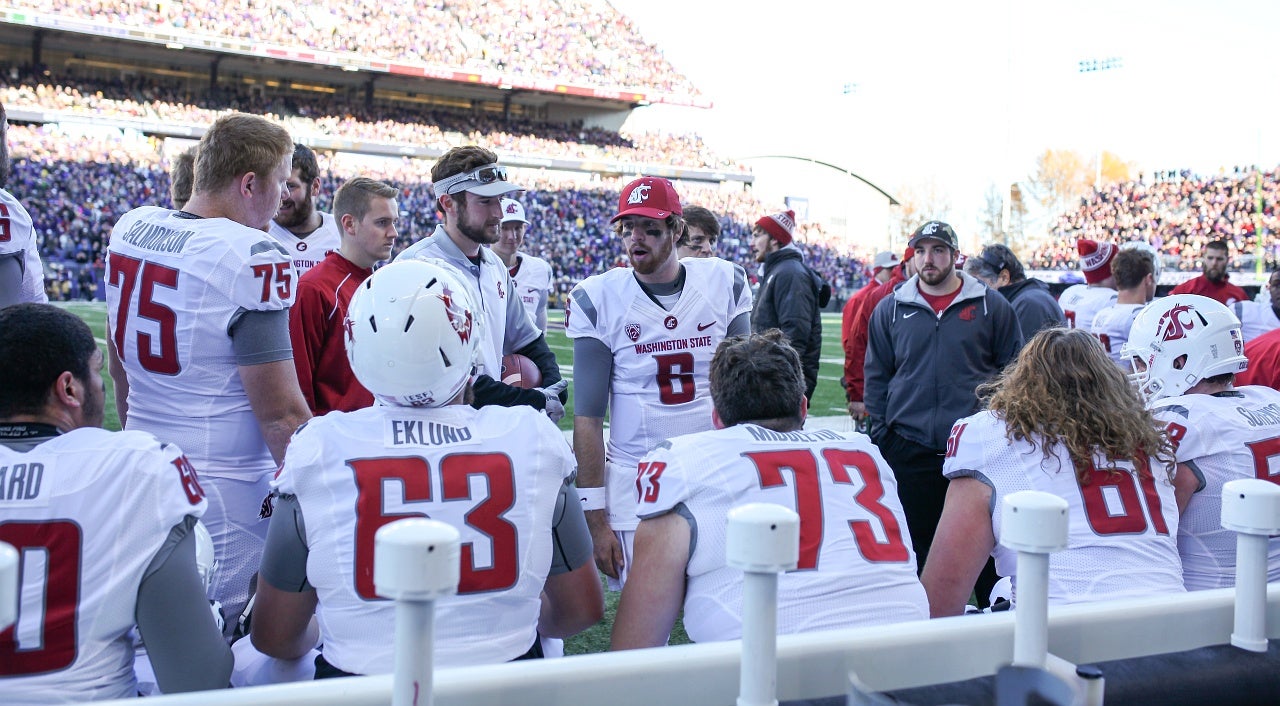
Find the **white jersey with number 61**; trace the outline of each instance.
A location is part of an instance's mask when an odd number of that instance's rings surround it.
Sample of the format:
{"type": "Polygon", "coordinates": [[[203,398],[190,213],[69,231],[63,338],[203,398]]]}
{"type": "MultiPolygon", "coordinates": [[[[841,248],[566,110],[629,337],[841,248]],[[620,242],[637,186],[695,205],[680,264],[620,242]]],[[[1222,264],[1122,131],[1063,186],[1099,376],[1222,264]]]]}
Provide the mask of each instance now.
{"type": "Polygon", "coordinates": [[[1016,597],[1016,552],[999,544],[1002,528],[1002,502],[1009,494],[1031,489],[1059,496],[1068,502],[1069,536],[1068,549],[1050,555],[1049,598],[1050,605],[1094,601],[1183,591],[1182,572],[1177,550],[1178,512],[1173,485],[1159,464],[1139,455],[1137,463],[1117,460],[1113,469],[1099,453],[1087,473],[1088,483],[1077,481],[1076,469],[1064,445],[1052,445],[1047,459],[1041,437],[1033,441],[1009,439],[1005,422],[989,410],[956,421],[948,441],[943,473],[947,478],[972,477],[993,488],[992,527],[997,544],[993,554],[998,575],[1012,577],[1016,597]]]}

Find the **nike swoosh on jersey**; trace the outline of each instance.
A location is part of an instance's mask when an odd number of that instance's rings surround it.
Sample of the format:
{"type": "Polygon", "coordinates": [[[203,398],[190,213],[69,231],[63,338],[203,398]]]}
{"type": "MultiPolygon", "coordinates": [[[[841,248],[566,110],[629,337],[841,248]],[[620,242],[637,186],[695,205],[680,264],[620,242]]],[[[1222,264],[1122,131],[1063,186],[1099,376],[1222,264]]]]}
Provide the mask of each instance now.
{"type": "Polygon", "coordinates": [[[711,322],[706,324],[698,324],[696,328],[699,332],[703,331],[712,326],[715,325],[716,321],[711,322]]]}
{"type": "Polygon", "coordinates": [[[908,313],[904,313],[903,318],[904,320],[913,316],[917,313],[920,313],[918,312],[912,312],[908,313]]]}

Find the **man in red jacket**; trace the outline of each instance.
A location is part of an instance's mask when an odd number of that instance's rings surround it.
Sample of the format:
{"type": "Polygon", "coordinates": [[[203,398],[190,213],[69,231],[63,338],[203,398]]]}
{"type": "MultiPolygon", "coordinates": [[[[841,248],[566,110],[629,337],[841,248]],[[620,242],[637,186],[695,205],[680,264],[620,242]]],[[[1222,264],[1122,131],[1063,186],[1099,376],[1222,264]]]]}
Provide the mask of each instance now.
{"type": "Polygon", "coordinates": [[[398,208],[396,189],[373,179],[358,177],[347,182],[337,191],[334,201],[334,216],[341,230],[340,249],[328,253],[324,259],[299,279],[296,300],[290,311],[290,335],[298,379],[306,401],[314,415],[319,416],[335,410],[352,411],[373,405],[373,395],[353,376],[346,353],[344,324],[349,303],[361,283],[370,276],[376,263],[390,259],[392,247],[397,236],[398,208]]]}
{"type": "MultiPolygon", "coordinates": [[[[846,356],[842,386],[846,386],[856,361],[849,356],[850,348],[850,335],[856,313],[866,295],[878,286],[891,278],[901,261],[895,253],[888,251],[876,253],[873,261],[872,278],[861,288],[849,297],[842,309],[842,346],[846,356]]],[[[856,366],[859,370],[862,364],[861,357],[856,362],[856,366]]]]}
{"type": "Polygon", "coordinates": [[[1249,300],[1247,293],[1238,286],[1229,282],[1227,269],[1229,248],[1226,242],[1219,240],[1208,242],[1202,251],[1202,266],[1203,274],[1180,284],[1172,290],[1171,294],[1195,294],[1209,297],[1229,306],[1235,302],[1249,300]]]}
{"type": "Polygon", "coordinates": [[[871,315],[878,303],[887,296],[900,284],[916,273],[913,261],[914,249],[909,247],[905,251],[899,267],[893,268],[890,278],[867,292],[862,298],[852,316],[852,322],[848,328],[848,342],[845,347],[846,361],[845,371],[846,391],[849,413],[856,420],[863,420],[867,416],[863,402],[864,364],[868,338],[868,328],[871,315]]]}

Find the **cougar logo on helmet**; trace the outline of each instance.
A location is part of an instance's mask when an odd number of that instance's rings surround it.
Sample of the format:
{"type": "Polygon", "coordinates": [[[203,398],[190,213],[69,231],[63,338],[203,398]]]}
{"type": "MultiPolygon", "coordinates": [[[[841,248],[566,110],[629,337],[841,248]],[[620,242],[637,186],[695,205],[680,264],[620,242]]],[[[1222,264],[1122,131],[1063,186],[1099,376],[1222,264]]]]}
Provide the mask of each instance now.
{"type": "Polygon", "coordinates": [[[447,285],[444,285],[440,296],[443,301],[448,318],[451,325],[463,343],[468,343],[472,334],[473,324],[472,313],[468,310],[455,304],[452,297],[452,292],[447,285]]]}
{"type": "Polygon", "coordinates": [[[1161,336],[1161,340],[1166,342],[1186,338],[1187,330],[1196,327],[1192,315],[1193,310],[1190,305],[1183,304],[1172,307],[1160,320],[1157,327],[1161,336]]]}
{"type": "Polygon", "coordinates": [[[628,198],[628,204],[639,204],[644,202],[648,199],[649,192],[652,186],[648,184],[642,184],[633,189],[628,198]]]}

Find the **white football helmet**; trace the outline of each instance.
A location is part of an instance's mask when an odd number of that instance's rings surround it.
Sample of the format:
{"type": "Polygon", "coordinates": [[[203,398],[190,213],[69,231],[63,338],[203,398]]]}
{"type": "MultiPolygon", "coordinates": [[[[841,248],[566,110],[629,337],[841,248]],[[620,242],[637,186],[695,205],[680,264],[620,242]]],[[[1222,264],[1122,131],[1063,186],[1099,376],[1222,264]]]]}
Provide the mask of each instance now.
{"type": "Polygon", "coordinates": [[[455,397],[471,377],[478,350],[480,318],[466,287],[444,262],[429,260],[396,261],[378,270],[361,284],[349,305],[345,336],[348,359],[356,378],[381,402],[402,406],[443,406],[455,397]]]}
{"type": "Polygon", "coordinates": [[[1140,312],[1133,323],[1128,341],[1121,351],[1122,358],[1131,362],[1134,370],[1133,379],[1148,402],[1182,394],[1201,380],[1226,373],[1240,373],[1248,368],[1239,321],[1228,307],[1211,298],[1183,293],[1155,300],[1140,312]]]}
{"type": "Polygon", "coordinates": [[[1163,266],[1162,257],[1158,250],[1146,241],[1128,241],[1120,245],[1120,250],[1132,249],[1136,249],[1150,254],[1154,262],[1154,280],[1158,285],[1162,272],[1163,266]]]}

